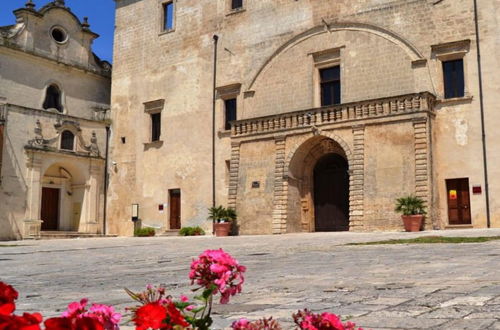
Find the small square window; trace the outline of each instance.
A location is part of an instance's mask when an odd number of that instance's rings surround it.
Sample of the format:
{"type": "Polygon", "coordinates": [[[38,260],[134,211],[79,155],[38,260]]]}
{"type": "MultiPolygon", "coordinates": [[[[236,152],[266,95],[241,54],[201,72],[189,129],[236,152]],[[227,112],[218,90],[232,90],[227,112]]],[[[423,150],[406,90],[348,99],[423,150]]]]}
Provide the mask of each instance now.
{"type": "Polygon", "coordinates": [[[243,0],[231,0],[231,9],[234,10],[242,9],[243,7],[243,0]]]}
{"type": "Polygon", "coordinates": [[[336,66],[328,68],[318,70],[320,75],[321,95],[321,106],[328,106],[342,103],[341,102],[341,91],[340,70],[340,66],[336,66]]]}
{"type": "Polygon", "coordinates": [[[168,31],[173,30],[174,26],[174,6],[173,2],[168,2],[163,4],[163,29],[164,31],[168,31]]]}
{"type": "Polygon", "coordinates": [[[151,142],[153,142],[160,141],[161,133],[161,112],[157,113],[150,114],[151,118],[151,142]]]}
{"type": "Polygon", "coordinates": [[[465,93],[464,76],[464,68],[463,59],[458,59],[456,60],[446,61],[442,62],[443,67],[444,89],[445,99],[464,97],[465,93]]]}
{"type": "Polygon", "coordinates": [[[238,99],[234,98],[232,99],[228,99],[224,101],[225,107],[225,116],[224,129],[226,130],[230,130],[231,128],[231,121],[235,121],[237,118],[237,100],[238,99]]]}

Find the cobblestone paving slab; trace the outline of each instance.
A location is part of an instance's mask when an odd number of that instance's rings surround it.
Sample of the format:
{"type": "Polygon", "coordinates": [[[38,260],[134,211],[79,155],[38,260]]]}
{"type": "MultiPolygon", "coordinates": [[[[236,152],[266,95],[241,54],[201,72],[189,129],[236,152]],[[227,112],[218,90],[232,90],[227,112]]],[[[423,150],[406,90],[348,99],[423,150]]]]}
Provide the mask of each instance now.
{"type": "Polygon", "coordinates": [[[394,245],[346,246],[346,243],[372,241],[433,235],[452,236],[500,236],[500,230],[460,230],[416,233],[324,233],[275,236],[252,236],[221,238],[207,237],[182,238],[178,237],[86,239],[14,242],[19,246],[0,247],[0,279],[13,285],[21,292],[17,312],[42,312],[45,317],[59,315],[69,302],[86,296],[92,301],[114,305],[121,310],[133,304],[122,289],[142,290],[148,283],[163,284],[174,297],[190,292],[190,284],[187,278],[190,261],[205,249],[224,248],[248,268],[244,292],[231,300],[230,305],[216,305],[214,309],[215,328],[223,328],[239,317],[254,319],[272,315],[283,320],[286,327],[292,328],[290,314],[305,306],[317,312],[330,311],[350,318],[362,327],[376,329],[500,329],[500,274],[499,270],[500,241],[477,244],[394,245]]]}

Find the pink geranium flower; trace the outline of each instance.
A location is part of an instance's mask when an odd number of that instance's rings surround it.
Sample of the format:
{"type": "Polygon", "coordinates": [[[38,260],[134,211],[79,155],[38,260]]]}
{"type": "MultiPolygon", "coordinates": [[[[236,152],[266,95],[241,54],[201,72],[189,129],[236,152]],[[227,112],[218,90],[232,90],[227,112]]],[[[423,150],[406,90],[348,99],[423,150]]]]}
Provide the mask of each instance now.
{"type": "Polygon", "coordinates": [[[243,274],[247,269],[238,263],[233,257],[221,249],[218,250],[207,250],[202,253],[198,259],[193,260],[189,276],[193,284],[195,283],[201,287],[209,289],[215,287],[213,294],[221,293],[220,303],[225,304],[229,302],[230,297],[242,291],[242,285],[244,282],[244,278],[243,274]]]}

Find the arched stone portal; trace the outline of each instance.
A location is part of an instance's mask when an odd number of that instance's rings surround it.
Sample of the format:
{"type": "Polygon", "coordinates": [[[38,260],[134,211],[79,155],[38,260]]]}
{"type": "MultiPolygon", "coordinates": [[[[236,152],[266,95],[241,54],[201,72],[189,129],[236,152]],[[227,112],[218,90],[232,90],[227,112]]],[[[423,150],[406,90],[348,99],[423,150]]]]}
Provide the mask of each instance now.
{"type": "Polygon", "coordinates": [[[287,232],[297,232],[332,231],[349,230],[349,198],[350,184],[348,171],[349,167],[349,158],[346,150],[336,141],[331,138],[319,135],[311,138],[298,147],[290,161],[288,167],[287,232]]]}
{"type": "Polygon", "coordinates": [[[69,163],[54,163],[46,170],[42,179],[41,196],[40,218],[43,222],[41,228],[43,230],[79,231],[81,222],[85,222],[81,220],[87,189],[87,184],[88,178],[84,175],[79,167],[69,163]]]}

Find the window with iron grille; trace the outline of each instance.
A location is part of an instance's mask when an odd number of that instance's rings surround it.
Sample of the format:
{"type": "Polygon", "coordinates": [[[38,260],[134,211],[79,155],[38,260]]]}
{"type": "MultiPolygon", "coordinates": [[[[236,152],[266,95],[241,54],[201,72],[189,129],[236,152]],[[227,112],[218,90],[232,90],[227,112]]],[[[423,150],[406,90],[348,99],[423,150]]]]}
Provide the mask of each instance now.
{"type": "Polygon", "coordinates": [[[60,149],[65,150],[74,150],[74,134],[70,131],[66,131],[63,131],[61,135],[61,142],[60,149]]]}

